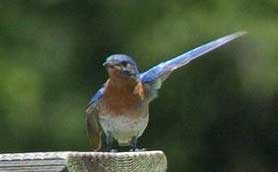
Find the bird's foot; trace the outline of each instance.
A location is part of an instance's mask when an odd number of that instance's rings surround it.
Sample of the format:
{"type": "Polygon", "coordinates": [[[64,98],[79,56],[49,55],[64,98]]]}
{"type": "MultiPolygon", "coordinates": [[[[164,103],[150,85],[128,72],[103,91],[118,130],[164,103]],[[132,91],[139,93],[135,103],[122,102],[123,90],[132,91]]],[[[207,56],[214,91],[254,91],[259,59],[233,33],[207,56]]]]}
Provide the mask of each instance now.
{"type": "Polygon", "coordinates": [[[130,149],[129,152],[142,152],[147,150],[144,148],[141,149],[137,148],[135,149],[130,149]]]}
{"type": "Polygon", "coordinates": [[[116,149],[111,149],[110,151],[111,153],[115,153],[119,151],[116,149]]]}
{"type": "Polygon", "coordinates": [[[143,148],[139,151],[143,151],[141,152],[146,151],[148,150],[145,148],[143,148]]]}

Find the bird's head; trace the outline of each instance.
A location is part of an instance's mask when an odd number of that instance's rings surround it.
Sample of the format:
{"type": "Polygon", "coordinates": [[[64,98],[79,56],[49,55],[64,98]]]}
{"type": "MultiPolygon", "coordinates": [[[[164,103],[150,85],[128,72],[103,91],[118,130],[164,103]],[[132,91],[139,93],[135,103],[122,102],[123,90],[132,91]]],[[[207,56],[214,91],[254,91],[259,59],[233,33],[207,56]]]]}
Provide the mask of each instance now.
{"type": "Polygon", "coordinates": [[[116,54],[109,56],[103,64],[108,70],[110,77],[112,77],[116,75],[119,76],[117,75],[124,77],[136,77],[138,73],[138,69],[136,64],[134,60],[130,57],[126,55],[122,54],[116,54]]]}

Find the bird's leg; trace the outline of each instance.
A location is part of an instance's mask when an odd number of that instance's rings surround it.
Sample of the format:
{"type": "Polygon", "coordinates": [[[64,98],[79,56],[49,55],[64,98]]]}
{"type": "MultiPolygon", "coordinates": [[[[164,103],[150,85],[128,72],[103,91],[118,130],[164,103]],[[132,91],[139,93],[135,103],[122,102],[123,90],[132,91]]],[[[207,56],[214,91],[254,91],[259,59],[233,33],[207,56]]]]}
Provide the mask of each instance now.
{"type": "Polygon", "coordinates": [[[133,136],[131,141],[132,151],[134,151],[134,152],[139,150],[137,146],[138,142],[138,137],[137,136],[133,136]]]}
{"type": "Polygon", "coordinates": [[[109,152],[112,150],[113,146],[113,138],[111,134],[112,133],[108,133],[106,136],[106,151],[109,152]]]}
{"type": "Polygon", "coordinates": [[[140,137],[137,136],[136,136],[132,137],[132,139],[131,143],[132,149],[130,151],[138,152],[141,151],[146,151],[146,149],[145,148],[139,149],[138,146],[138,138],[140,137]]]}

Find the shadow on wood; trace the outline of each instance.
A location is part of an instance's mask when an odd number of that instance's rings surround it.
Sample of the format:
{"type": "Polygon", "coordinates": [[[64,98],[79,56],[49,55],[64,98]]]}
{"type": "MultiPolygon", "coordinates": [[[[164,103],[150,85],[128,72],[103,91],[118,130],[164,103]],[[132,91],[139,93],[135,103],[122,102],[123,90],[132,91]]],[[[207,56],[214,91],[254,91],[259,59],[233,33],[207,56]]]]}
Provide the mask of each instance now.
{"type": "Polygon", "coordinates": [[[161,151],[146,151],[144,152],[123,152],[115,153],[93,152],[56,152],[34,153],[27,153],[5,154],[0,154],[0,172],[4,171],[7,172],[13,171],[14,172],[51,172],[95,172],[166,172],[167,166],[167,160],[165,154],[161,151]]]}

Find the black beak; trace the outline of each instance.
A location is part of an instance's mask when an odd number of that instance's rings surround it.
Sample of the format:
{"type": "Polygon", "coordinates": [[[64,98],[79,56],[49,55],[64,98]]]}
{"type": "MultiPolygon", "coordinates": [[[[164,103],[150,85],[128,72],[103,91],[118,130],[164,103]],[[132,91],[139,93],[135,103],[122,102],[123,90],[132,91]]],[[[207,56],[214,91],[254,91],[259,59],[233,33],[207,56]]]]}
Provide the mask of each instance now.
{"type": "Polygon", "coordinates": [[[103,66],[106,67],[111,67],[112,65],[112,64],[106,61],[106,62],[103,63],[103,66]]]}
{"type": "Polygon", "coordinates": [[[109,64],[106,62],[104,62],[103,65],[105,67],[109,64]]]}

